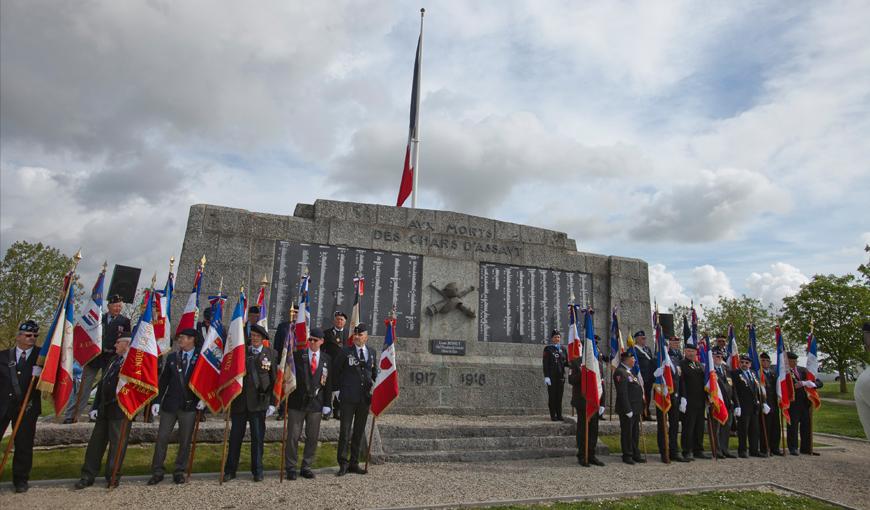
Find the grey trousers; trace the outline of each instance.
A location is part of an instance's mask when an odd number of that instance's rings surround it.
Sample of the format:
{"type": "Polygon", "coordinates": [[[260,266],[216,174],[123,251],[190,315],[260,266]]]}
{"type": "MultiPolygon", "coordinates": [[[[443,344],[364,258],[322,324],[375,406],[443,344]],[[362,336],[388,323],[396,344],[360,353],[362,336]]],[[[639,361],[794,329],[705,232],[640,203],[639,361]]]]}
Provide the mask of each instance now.
{"type": "Polygon", "coordinates": [[[285,471],[290,472],[296,469],[298,457],[298,445],[303,427],[303,420],[305,427],[305,444],[301,469],[311,469],[315,457],[322,414],[318,412],[306,412],[287,408],[288,435],[285,447],[285,471]]]}
{"type": "Polygon", "coordinates": [[[717,447],[717,455],[721,456],[724,454],[730,454],[729,445],[730,433],[733,420],[733,409],[729,409],[729,413],[728,418],[725,424],[721,425],[716,420],[711,418],[713,424],[714,434],[716,435],[717,447]]]}
{"type": "MultiPolygon", "coordinates": [[[[111,420],[102,418],[98,418],[94,425],[90,439],[87,446],[84,463],[81,470],[81,479],[92,481],[99,475],[103,456],[108,444],[108,454],[104,476],[106,480],[110,481],[121,432],[121,427],[126,426],[129,433],[130,421],[125,419],[111,420]]],[[[121,448],[119,463],[118,476],[120,479],[121,471],[129,437],[127,436],[121,448]]]]}
{"type": "Polygon", "coordinates": [[[82,370],[81,382],[78,386],[76,394],[69,401],[64,411],[64,417],[67,419],[73,419],[77,414],[80,416],[85,413],[88,403],[89,397],[95,383],[97,374],[103,369],[95,367],[99,358],[84,366],[82,370]],[[79,392],[83,392],[79,401],[78,411],[74,410],[78,398],[79,392]]]}
{"type": "Polygon", "coordinates": [[[174,466],[174,474],[185,474],[190,451],[192,436],[196,419],[196,411],[160,412],[159,416],[159,426],[151,468],[153,475],[162,476],[165,472],[164,464],[171,435],[177,421],[179,426],[178,439],[179,447],[174,466]]]}

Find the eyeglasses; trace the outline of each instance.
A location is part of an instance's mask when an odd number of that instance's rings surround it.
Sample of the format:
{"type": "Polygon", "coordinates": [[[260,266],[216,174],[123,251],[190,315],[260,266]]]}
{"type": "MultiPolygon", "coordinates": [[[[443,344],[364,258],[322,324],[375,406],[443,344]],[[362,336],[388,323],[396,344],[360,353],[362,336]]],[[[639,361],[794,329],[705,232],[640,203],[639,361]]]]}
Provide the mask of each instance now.
{"type": "Polygon", "coordinates": [[[38,335],[34,333],[20,333],[24,336],[30,338],[36,337],[38,335]]]}

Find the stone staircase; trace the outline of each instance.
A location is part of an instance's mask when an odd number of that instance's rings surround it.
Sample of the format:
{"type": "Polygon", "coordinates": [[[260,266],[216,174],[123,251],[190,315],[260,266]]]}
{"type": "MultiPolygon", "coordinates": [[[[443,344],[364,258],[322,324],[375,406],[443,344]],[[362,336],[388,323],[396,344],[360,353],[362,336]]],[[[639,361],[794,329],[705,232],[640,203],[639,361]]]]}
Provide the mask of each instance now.
{"type": "MultiPolygon", "coordinates": [[[[486,417],[405,416],[377,423],[383,460],[387,462],[407,463],[426,462],[471,462],[576,456],[576,425],[573,421],[551,422],[539,417],[498,416],[486,417]]],[[[601,455],[607,455],[607,448],[599,443],[596,451],[601,455]]]]}

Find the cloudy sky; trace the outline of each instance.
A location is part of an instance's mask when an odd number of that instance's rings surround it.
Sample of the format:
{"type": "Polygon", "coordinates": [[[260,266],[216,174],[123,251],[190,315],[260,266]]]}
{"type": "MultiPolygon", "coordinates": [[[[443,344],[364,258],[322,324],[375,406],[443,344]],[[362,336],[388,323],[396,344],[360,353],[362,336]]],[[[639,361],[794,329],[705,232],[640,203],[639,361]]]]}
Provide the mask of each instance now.
{"type": "MultiPolygon", "coordinates": [[[[815,273],[852,271],[866,258],[861,248],[870,241],[870,44],[868,2],[555,2],[551,1],[436,2],[426,5],[421,116],[420,206],[458,211],[561,230],[578,240],[580,250],[642,258],[650,263],[651,293],[662,304],[745,294],[777,303],[815,273]]],[[[104,259],[163,273],[169,256],[179,254],[189,205],[208,203],[290,215],[296,203],[323,198],[394,204],[403,161],[412,70],[421,5],[404,2],[21,1],[3,0],[0,13],[0,250],[17,240],[43,241],[71,253],[81,245],[85,252],[84,273],[93,275],[104,259]]]]}

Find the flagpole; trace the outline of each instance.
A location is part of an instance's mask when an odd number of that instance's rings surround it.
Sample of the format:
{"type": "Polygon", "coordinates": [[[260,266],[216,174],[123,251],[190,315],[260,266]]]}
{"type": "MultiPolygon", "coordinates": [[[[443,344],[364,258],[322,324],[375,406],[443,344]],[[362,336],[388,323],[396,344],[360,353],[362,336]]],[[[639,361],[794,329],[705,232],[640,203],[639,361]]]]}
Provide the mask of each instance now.
{"type": "MultiPolygon", "coordinates": [[[[417,208],[417,191],[419,183],[419,174],[420,128],[419,117],[420,119],[420,92],[419,88],[421,80],[419,80],[417,92],[415,110],[417,118],[415,124],[415,138],[411,140],[414,144],[413,182],[412,189],[412,208],[417,208]]],[[[420,59],[418,71],[420,77],[422,74],[422,53],[423,31],[423,20],[425,13],[425,8],[421,8],[420,12],[421,16],[420,25],[420,50],[419,55],[420,59]]]]}
{"type": "Polygon", "coordinates": [[[194,460],[196,446],[199,426],[202,414],[202,410],[197,410],[195,420],[196,420],[194,429],[193,431],[191,449],[187,466],[185,481],[189,481],[191,473],[194,460]]]}
{"type": "Polygon", "coordinates": [[[714,418],[712,414],[712,403],[707,406],[708,415],[707,419],[710,438],[712,455],[714,460],[718,460],[717,444],[716,439],[714,432],[714,427],[713,422],[714,418]]]}
{"type": "Polygon", "coordinates": [[[221,465],[221,470],[219,480],[219,485],[222,485],[224,478],[224,474],[227,457],[227,445],[229,430],[229,421],[230,410],[228,405],[225,414],[225,428],[223,442],[221,465]]]}
{"type": "Polygon", "coordinates": [[[781,443],[781,450],[784,456],[787,449],[786,442],[785,428],[784,419],[783,413],[780,407],[780,413],[781,435],[782,440],[781,443]]]}
{"type": "MultiPolygon", "coordinates": [[[[809,412],[809,451],[811,456],[814,455],[813,444],[814,440],[813,435],[813,420],[814,406],[813,402],[809,402],[808,410],[809,412]]],[[[810,322],[810,335],[813,335],[814,326],[814,322],[811,317],[810,322]]],[[[809,352],[809,344],[806,349],[807,355],[809,352]]]]}
{"type": "Polygon", "coordinates": [[[366,461],[364,470],[365,468],[366,472],[368,469],[371,452],[373,437],[377,415],[372,414],[372,422],[369,437],[367,448],[366,461]]]}
{"type": "MultiPolygon", "coordinates": [[[[281,399],[284,400],[284,405],[285,409],[283,417],[283,431],[281,445],[280,471],[279,478],[279,483],[282,483],[284,478],[285,464],[286,441],[287,435],[287,415],[289,414],[289,410],[286,408],[287,404],[286,405],[287,399],[281,399]]],[[[286,361],[285,363],[285,372],[286,370],[286,361]]],[[[295,454],[299,452],[293,453],[295,454]]],[[[294,362],[295,364],[295,357],[294,362]]]]}
{"type": "Polygon", "coordinates": [[[668,424],[669,414],[666,412],[662,412],[660,409],[658,414],[660,418],[662,424],[663,430],[663,441],[665,454],[664,456],[666,464],[670,464],[669,437],[668,430],[668,424]]]}
{"type": "Polygon", "coordinates": [[[117,475],[121,458],[121,454],[127,439],[127,432],[131,425],[131,422],[129,418],[125,418],[121,424],[121,429],[119,438],[116,448],[111,478],[108,488],[112,489],[116,487],[117,475]]]}

